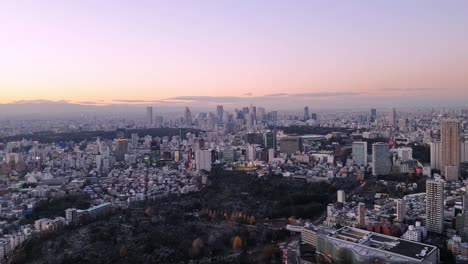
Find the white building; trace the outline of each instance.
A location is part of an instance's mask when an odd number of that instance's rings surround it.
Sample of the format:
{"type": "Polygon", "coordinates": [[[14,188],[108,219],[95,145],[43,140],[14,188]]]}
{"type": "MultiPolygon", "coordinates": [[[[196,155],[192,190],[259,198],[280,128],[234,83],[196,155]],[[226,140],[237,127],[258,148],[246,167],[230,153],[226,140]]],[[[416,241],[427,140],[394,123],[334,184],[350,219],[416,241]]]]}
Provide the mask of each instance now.
{"type": "Polygon", "coordinates": [[[358,141],[360,142],[353,142],[352,149],[353,160],[356,165],[362,166],[366,166],[367,164],[367,142],[362,142],[358,141]]]}
{"type": "Polygon", "coordinates": [[[412,148],[410,147],[400,147],[402,148],[398,148],[398,158],[402,161],[406,161],[411,160],[413,159],[412,152],[412,148]]]}
{"type": "Polygon", "coordinates": [[[396,208],[396,219],[394,219],[398,222],[404,222],[404,221],[406,217],[406,204],[405,200],[401,199],[397,199],[395,200],[396,208]]]}
{"type": "Polygon", "coordinates": [[[210,171],[211,171],[211,166],[212,162],[211,157],[211,150],[198,150],[195,152],[196,166],[196,170],[199,171],[203,170],[210,171]]]}
{"type": "Polygon", "coordinates": [[[444,217],[444,181],[440,180],[428,180],[426,183],[426,224],[428,231],[436,233],[441,234],[443,233],[444,217]]]}
{"type": "Polygon", "coordinates": [[[439,142],[431,142],[430,145],[430,151],[431,167],[432,169],[441,170],[442,165],[441,154],[441,143],[439,142]]]}
{"type": "Polygon", "coordinates": [[[337,201],[340,203],[344,204],[346,203],[346,199],[345,192],[344,190],[338,190],[337,193],[337,201]]]}

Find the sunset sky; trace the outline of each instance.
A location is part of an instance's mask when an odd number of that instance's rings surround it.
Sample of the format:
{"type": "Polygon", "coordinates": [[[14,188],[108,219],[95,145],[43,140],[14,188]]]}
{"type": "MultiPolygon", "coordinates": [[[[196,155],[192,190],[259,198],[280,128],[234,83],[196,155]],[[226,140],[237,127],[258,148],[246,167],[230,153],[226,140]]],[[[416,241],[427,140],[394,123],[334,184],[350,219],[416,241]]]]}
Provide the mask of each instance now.
{"type": "Polygon", "coordinates": [[[71,1],[25,0],[0,2],[0,103],[36,100],[66,101],[85,104],[218,104],[234,105],[252,103],[270,105],[280,102],[292,106],[310,103],[319,106],[333,103],[351,106],[380,102],[389,105],[439,103],[447,106],[468,104],[468,1],[289,1],[189,0],[152,1],[87,0],[71,1]]]}

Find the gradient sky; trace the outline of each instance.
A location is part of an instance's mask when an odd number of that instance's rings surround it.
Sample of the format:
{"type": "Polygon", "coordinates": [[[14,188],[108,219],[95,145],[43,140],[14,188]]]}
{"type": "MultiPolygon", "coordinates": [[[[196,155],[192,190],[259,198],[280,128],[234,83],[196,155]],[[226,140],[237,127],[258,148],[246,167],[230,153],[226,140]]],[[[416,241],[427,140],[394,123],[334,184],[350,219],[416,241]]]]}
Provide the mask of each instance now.
{"type": "Polygon", "coordinates": [[[209,1],[159,1],[81,0],[77,1],[45,0],[7,0],[0,3],[0,103],[35,100],[66,100],[71,102],[120,104],[125,103],[162,104],[185,103],[202,104],[273,104],[280,102],[292,105],[310,103],[317,106],[333,103],[349,106],[383,102],[389,104],[434,103],[462,105],[468,103],[468,1],[329,1],[252,1],[217,0],[209,1]]]}

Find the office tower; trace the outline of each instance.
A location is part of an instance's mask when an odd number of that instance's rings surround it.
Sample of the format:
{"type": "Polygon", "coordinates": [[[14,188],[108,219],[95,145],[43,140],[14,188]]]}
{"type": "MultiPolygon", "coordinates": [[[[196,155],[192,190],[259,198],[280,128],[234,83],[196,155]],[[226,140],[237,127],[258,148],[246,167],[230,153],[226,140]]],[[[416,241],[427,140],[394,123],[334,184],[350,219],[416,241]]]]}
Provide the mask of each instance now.
{"type": "Polygon", "coordinates": [[[153,123],[153,108],[151,106],[147,106],[149,107],[146,107],[146,124],[148,125],[152,125],[153,123]]]}
{"type": "Polygon", "coordinates": [[[218,105],[217,108],[217,116],[219,120],[219,122],[226,122],[226,120],[223,120],[223,117],[224,109],[222,105],[218,105]]]}
{"type": "Polygon", "coordinates": [[[280,151],[289,155],[293,154],[297,152],[301,152],[303,151],[303,147],[302,138],[298,136],[287,136],[280,139],[280,151]]]}
{"type": "Polygon", "coordinates": [[[367,157],[367,142],[353,142],[352,149],[352,153],[354,164],[361,166],[366,166],[368,158],[367,157]]]}
{"type": "Polygon", "coordinates": [[[442,234],[444,228],[443,224],[444,220],[444,182],[440,180],[428,180],[426,183],[426,225],[429,232],[433,232],[435,233],[442,234]]]}
{"type": "Polygon", "coordinates": [[[185,125],[189,126],[192,125],[192,115],[190,110],[187,106],[185,109],[184,118],[185,125]]]}
{"type": "Polygon", "coordinates": [[[155,139],[151,141],[150,146],[150,162],[155,163],[156,163],[160,162],[161,156],[161,152],[160,143],[156,137],[155,139]]]}
{"type": "Polygon", "coordinates": [[[161,116],[155,116],[155,122],[154,122],[156,126],[157,127],[159,128],[163,126],[163,117],[161,116]]]}
{"type": "Polygon", "coordinates": [[[365,211],[366,213],[365,204],[363,203],[358,203],[357,210],[358,215],[357,219],[358,221],[357,223],[358,227],[363,228],[366,226],[365,223],[365,211]]]}
{"type": "Polygon", "coordinates": [[[401,199],[397,199],[395,202],[396,206],[396,217],[395,221],[400,223],[404,222],[404,221],[406,217],[406,204],[405,200],[401,199]]]}
{"type": "Polygon", "coordinates": [[[468,161],[468,141],[463,141],[465,142],[461,142],[461,152],[460,156],[462,164],[463,163],[467,163],[468,161]]]}
{"type": "Polygon", "coordinates": [[[337,193],[337,202],[343,204],[345,204],[346,203],[345,192],[344,190],[338,190],[337,193]]]}
{"type": "Polygon", "coordinates": [[[312,113],[310,119],[314,120],[315,122],[316,120],[317,122],[318,118],[316,113],[312,113]]]}
{"type": "Polygon", "coordinates": [[[277,150],[277,137],[275,129],[274,131],[264,133],[263,138],[264,136],[264,141],[263,143],[265,148],[268,149],[272,149],[277,150]]]}
{"type": "Polygon", "coordinates": [[[412,160],[412,148],[410,147],[402,147],[398,148],[398,157],[401,161],[405,161],[412,160]]]}
{"type": "Polygon", "coordinates": [[[127,153],[128,149],[128,140],[126,139],[120,138],[118,139],[117,140],[117,144],[115,152],[116,161],[121,162],[123,162],[125,159],[125,154],[127,153]]]}
{"type": "Polygon", "coordinates": [[[309,107],[307,106],[305,106],[304,109],[304,121],[306,121],[310,119],[309,111],[309,107]]]}
{"type": "Polygon", "coordinates": [[[371,109],[371,113],[370,122],[375,122],[377,118],[377,110],[375,109],[371,109]]]}
{"type": "Polygon", "coordinates": [[[256,158],[256,151],[254,146],[253,145],[249,145],[247,148],[247,160],[250,161],[254,161],[256,158]]]}
{"type": "Polygon", "coordinates": [[[442,159],[441,154],[441,142],[439,141],[437,142],[431,142],[430,145],[430,155],[431,165],[431,169],[441,170],[442,159]]]}
{"type": "Polygon", "coordinates": [[[372,170],[374,176],[381,175],[388,175],[390,172],[391,167],[390,160],[390,155],[389,148],[388,144],[387,144],[383,142],[377,142],[379,143],[374,143],[372,146],[372,163],[373,167],[372,170]]]}
{"type": "Polygon", "coordinates": [[[391,112],[390,110],[389,119],[389,126],[393,127],[397,127],[397,116],[396,109],[394,108],[392,108],[391,112]]]}
{"type": "Polygon", "coordinates": [[[139,144],[138,143],[139,138],[138,133],[132,133],[131,136],[131,142],[133,147],[135,147],[139,144]]]}
{"type": "Polygon", "coordinates": [[[446,180],[451,181],[457,180],[459,175],[460,159],[460,123],[455,120],[446,120],[442,123],[441,130],[441,167],[442,173],[446,178],[446,180]]]}
{"type": "Polygon", "coordinates": [[[265,119],[265,108],[261,107],[259,107],[257,113],[257,118],[258,122],[263,122],[265,119]]]}
{"type": "Polygon", "coordinates": [[[198,150],[195,152],[196,166],[196,170],[199,171],[203,170],[210,171],[211,171],[212,155],[212,154],[211,150],[198,150]]]}

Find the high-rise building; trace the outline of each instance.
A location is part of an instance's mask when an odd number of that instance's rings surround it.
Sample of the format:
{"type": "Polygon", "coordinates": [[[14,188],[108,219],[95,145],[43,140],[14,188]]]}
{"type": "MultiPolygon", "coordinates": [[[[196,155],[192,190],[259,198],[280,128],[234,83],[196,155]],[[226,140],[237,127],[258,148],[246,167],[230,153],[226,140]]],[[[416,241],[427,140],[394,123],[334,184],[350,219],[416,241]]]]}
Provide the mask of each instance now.
{"type": "Polygon", "coordinates": [[[467,163],[468,161],[468,141],[465,141],[461,143],[461,162],[463,163],[467,163]]]}
{"type": "Polygon", "coordinates": [[[274,129],[273,131],[267,132],[263,134],[264,142],[264,147],[267,149],[272,149],[277,150],[277,137],[276,132],[274,129]]]}
{"type": "Polygon", "coordinates": [[[210,171],[211,171],[212,157],[212,151],[210,150],[198,150],[195,152],[196,166],[196,170],[199,171],[203,170],[210,171]]]}
{"type": "Polygon", "coordinates": [[[431,165],[431,169],[441,170],[442,159],[441,154],[441,142],[439,141],[437,142],[431,142],[430,145],[430,155],[431,165]]]}
{"type": "Polygon", "coordinates": [[[362,142],[356,141],[358,142],[353,142],[352,149],[352,153],[354,164],[361,166],[366,166],[367,164],[368,157],[367,156],[367,142],[362,142]]]}
{"type": "Polygon", "coordinates": [[[153,108],[151,106],[147,106],[149,107],[146,107],[146,124],[148,125],[152,125],[153,123],[153,108]]]}
{"type": "Polygon", "coordinates": [[[218,105],[217,108],[217,116],[220,122],[221,122],[225,121],[223,119],[224,110],[223,105],[218,105]]]}
{"type": "Polygon", "coordinates": [[[123,162],[125,159],[125,154],[127,153],[128,149],[128,140],[126,139],[120,138],[118,139],[117,140],[117,144],[115,152],[116,161],[121,162],[123,162]]]}
{"type": "Polygon", "coordinates": [[[135,147],[139,144],[138,143],[139,138],[138,133],[132,133],[131,136],[131,142],[133,147],[135,147]]]}
{"type": "Polygon", "coordinates": [[[392,127],[397,127],[397,116],[396,109],[394,108],[392,108],[391,112],[390,110],[389,119],[389,125],[392,127]]]}
{"type": "Polygon", "coordinates": [[[192,125],[192,115],[190,110],[187,106],[185,109],[184,116],[184,121],[185,125],[189,126],[192,125]]]}
{"type": "Polygon", "coordinates": [[[379,143],[374,143],[372,146],[372,172],[374,176],[381,175],[388,175],[390,172],[391,168],[389,147],[387,143],[381,142],[377,142],[379,143]]]}
{"type": "Polygon", "coordinates": [[[446,120],[442,123],[441,130],[441,161],[442,173],[446,178],[446,180],[450,181],[457,180],[459,175],[460,159],[460,123],[456,120],[446,120]]]}
{"type": "Polygon", "coordinates": [[[337,202],[343,204],[345,204],[346,203],[346,199],[345,192],[344,190],[338,190],[337,193],[337,202]]]}
{"type": "Polygon", "coordinates": [[[397,199],[396,201],[395,199],[396,209],[396,221],[401,223],[404,222],[404,221],[406,217],[406,203],[404,199],[397,199]]]}
{"type": "Polygon", "coordinates": [[[310,119],[309,108],[310,107],[306,106],[304,108],[304,117],[303,117],[305,121],[309,120],[310,119]]]}
{"type": "Polygon", "coordinates": [[[444,182],[441,180],[428,180],[426,183],[426,225],[429,232],[433,232],[435,233],[442,234],[444,229],[444,182]]]}
{"type": "Polygon", "coordinates": [[[377,118],[377,110],[375,109],[371,109],[371,113],[370,120],[371,122],[375,122],[377,118]]]}
{"type": "Polygon", "coordinates": [[[366,211],[365,204],[363,203],[358,203],[357,210],[358,217],[357,218],[357,226],[361,228],[365,227],[366,226],[365,221],[365,215],[366,211]]]}
{"type": "Polygon", "coordinates": [[[259,122],[263,122],[265,119],[265,108],[261,107],[259,107],[257,113],[257,121],[259,122]]]}

